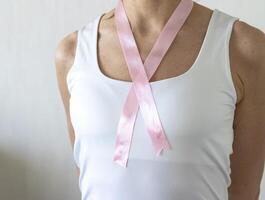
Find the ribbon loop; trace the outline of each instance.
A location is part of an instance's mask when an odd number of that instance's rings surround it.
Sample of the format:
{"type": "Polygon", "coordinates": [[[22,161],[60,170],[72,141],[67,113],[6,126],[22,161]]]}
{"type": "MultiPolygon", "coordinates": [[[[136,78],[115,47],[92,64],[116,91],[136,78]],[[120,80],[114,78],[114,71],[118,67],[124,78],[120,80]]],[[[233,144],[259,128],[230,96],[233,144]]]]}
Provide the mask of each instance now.
{"type": "Polygon", "coordinates": [[[127,166],[128,159],[132,138],[134,126],[139,107],[153,145],[156,155],[159,155],[162,150],[168,150],[172,148],[166,136],[159,117],[149,80],[155,72],[164,56],[174,39],[176,35],[184,23],[192,9],[194,3],[190,0],[182,0],[171,15],[146,59],[145,63],[143,64],[127,17],[124,9],[122,0],[118,0],[118,4],[115,10],[115,19],[117,31],[120,43],[132,81],[132,86],[130,89],[123,108],[118,126],[118,130],[115,145],[115,149],[113,161],[123,167],[127,166]]]}

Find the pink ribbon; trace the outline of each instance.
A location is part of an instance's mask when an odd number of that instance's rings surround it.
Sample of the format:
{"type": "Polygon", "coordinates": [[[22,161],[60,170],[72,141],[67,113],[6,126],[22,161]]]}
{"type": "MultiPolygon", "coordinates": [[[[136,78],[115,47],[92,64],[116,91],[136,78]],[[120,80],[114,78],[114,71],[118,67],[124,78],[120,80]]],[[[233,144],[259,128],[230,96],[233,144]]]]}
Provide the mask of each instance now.
{"type": "Polygon", "coordinates": [[[123,54],[124,54],[126,62],[132,81],[132,87],[129,91],[127,98],[122,111],[118,126],[118,130],[115,143],[115,149],[113,161],[126,169],[132,138],[134,126],[139,106],[142,115],[157,156],[163,150],[168,150],[172,148],[168,141],[161,123],[153,96],[149,80],[155,72],[161,61],[174,39],[176,35],[186,20],[193,7],[193,0],[181,0],[168,20],[154,45],[146,59],[145,63],[143,64],[126,14],[122,0],[118,0],[117,6],[115,9],[115,19],[117,31],[123,54]]]}

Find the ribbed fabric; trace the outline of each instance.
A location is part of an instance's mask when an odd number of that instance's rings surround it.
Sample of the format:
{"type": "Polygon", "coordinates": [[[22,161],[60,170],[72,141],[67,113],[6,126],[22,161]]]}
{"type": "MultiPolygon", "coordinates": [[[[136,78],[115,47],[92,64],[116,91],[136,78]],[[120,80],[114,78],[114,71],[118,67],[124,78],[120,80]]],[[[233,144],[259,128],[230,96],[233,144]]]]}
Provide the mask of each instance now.
{"type": "Polygon", "coordinates": [[[68,89],[71,95],[70,100],[70,115],[75,133],[75,139],[73,155],[75,162],[80,169],[79,186],[82,196],[82,200],[228,200],[227,187],[231,184],[230,175],[230,164],[229,155],[234,152],[232,148],[233,140],[233,123],[235,106],[237,98],[231,75],[229,59],[229,41],[234,21],[238,19],[215,8],[213,13],[200,51],[195,61],[188,71],[178,76],[157,81],[151,83],[152,90],[162,124],[166,134],[172,146],[172,150],[164,152],[160,156],[156,156],[154,151],[140,112],[137,116],[127,168],[120,167],[112,161],[118,121],[126,97],[131,86],[131,82],[113,79],[103,74],[98,66],[97,51],[98,24],[102,14],[93,19],[78,30],[78,39],[74,63],[67,75],[68,89]]]}

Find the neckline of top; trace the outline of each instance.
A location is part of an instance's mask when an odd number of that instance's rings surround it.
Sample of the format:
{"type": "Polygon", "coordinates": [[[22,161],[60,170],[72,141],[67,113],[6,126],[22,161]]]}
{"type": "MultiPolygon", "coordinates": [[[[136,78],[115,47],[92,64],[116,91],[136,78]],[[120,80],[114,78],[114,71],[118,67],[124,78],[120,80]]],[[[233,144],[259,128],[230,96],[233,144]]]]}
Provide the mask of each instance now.
{"type": "MultiPolygon", "coordinates": [[[[214,24],[215,18],[219,10],[214,8],[210,18],[202,44],[193,64],[188,68],[188,70],[183,73],[179,75],[154,81],[150,82],[149,81],[150,85],[158,85],[164,83],[166,83],[172,81],[176,81],[181,79],[184,78],[189,75],[195,70],[197,65],[198,65],[200,58],[206,46],[206,44],[210,36],[214,24]]],[[[93,29],[93,45],[92,49],[93,53],[93,59],[97,73],[101,79],[105,80],[109,82],[116,83],[121,85],[130,86],[132,85],[132,81],[128,81],[117,79],[112,78],[104,74],[101,70],[99,65],[98,54],[98,34],[100,21],[102,17],[107,13],[103,12],[95,19],[93,29]]]]}

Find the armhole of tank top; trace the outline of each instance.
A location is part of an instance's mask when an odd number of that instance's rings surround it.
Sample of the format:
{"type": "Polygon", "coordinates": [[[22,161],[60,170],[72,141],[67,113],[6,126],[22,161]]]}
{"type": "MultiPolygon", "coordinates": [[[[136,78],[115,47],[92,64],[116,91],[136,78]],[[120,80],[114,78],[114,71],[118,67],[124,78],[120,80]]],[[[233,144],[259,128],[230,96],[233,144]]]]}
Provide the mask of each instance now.
{"type": "Polygon", "coordinates": [[[79,52],[79,48],[80,36],[80,32],[83,28],[83,27],[76,30],[77,34],[76,41],[75,52],[73,62],[66,75],[66,81],[69,94],[71,95],[72,82],[73,81],[72,78],[72,74],[74,70],[77,66],[77,59],[79,52]]]}
{"type": "Polygon", "coordinates": [[[228,23],[228,26],[226,31],[225,46],[225,70],[226,76],[228,80],[229,86],[230,84],[232,91],[233,89],[233,93],[234,103],[238,102],[237,101],[237,95],[235,85],[233,81],[231,68],[230,55],[230,41],[233,29],[235,22],[239,20],[240,19],[236,17],[232,17],[228,23]]]}

